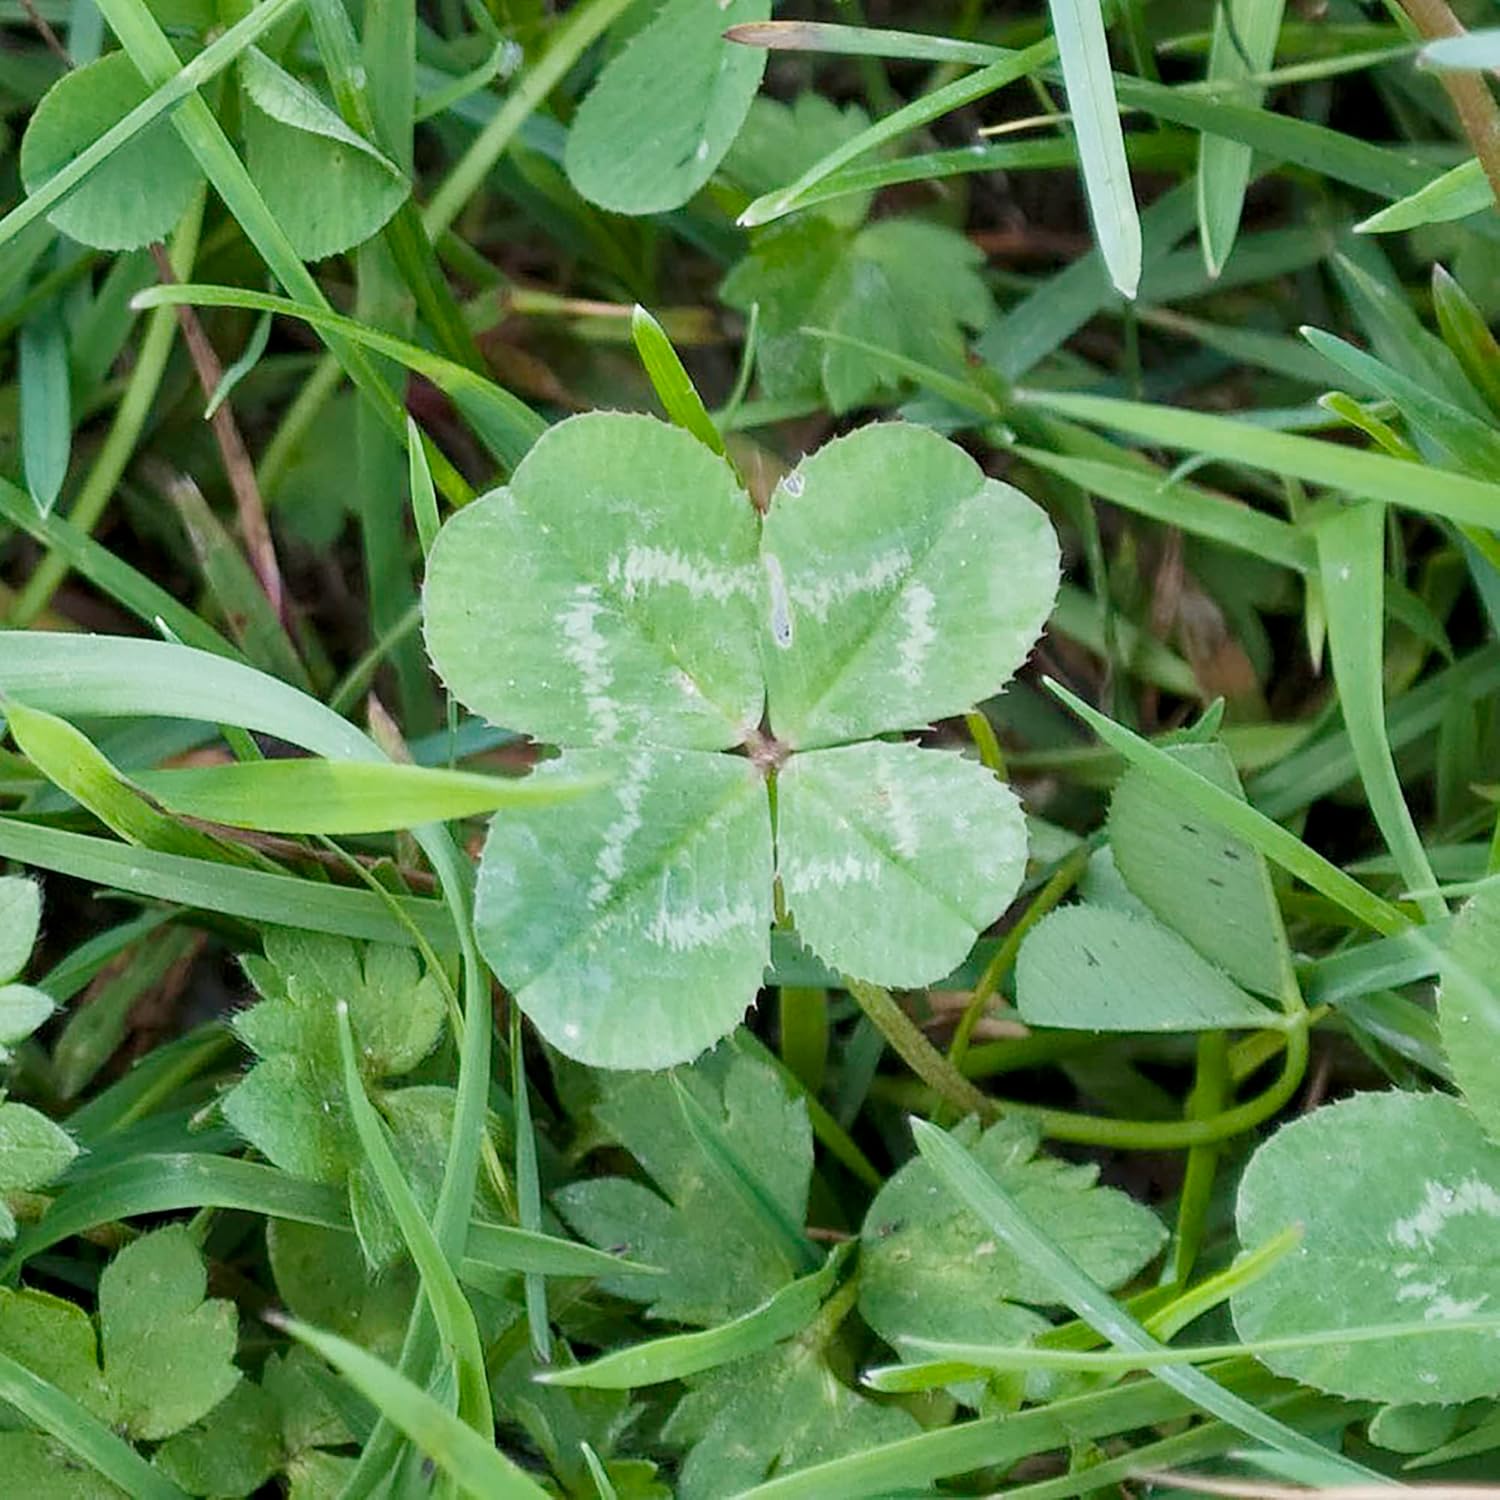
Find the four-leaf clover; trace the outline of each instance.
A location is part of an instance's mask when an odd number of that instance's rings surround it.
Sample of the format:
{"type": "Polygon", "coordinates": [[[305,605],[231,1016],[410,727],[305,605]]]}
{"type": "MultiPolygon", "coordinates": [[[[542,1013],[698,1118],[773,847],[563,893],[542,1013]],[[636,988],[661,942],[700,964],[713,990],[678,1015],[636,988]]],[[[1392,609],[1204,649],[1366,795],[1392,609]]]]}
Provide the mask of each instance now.
{"type": "Polygon", "coordinates": [[[1050,611],[1058,581],[1058,546],[1045,514],[1016,489],[986,477],[962,450],[928,429],[899,423],[869,425],[808,457],[780,483],[762,520],[726,463],[685,432],[645,416],[598,412],[563,421],[537,443],[505,486],[449,519],[430,555],[424,602],[427,645],[446,686],[476,714],[566,748],[537,775],[612,771],[611,783],[561,812],[519,812],[494,820],[480,868],[475,927],[483,954],[544,1036],[564,1053],[600,1067],[665,1067],[697,1056],[739,1022],[765,975],[776,877],[800,938],[832,968],[879,984],[914,987],[948,974],[1013,897],[1025,868],[1025,823],[1015,796],[970,759],[879,737],[955,715],[997,692],[1024,659],[1050,611]]]}

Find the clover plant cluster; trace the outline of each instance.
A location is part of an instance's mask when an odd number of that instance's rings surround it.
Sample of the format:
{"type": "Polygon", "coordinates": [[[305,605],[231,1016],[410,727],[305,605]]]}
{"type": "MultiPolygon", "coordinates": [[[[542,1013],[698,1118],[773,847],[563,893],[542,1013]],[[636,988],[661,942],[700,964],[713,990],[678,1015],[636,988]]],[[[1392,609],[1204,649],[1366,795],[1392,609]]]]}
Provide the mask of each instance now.
{"type": "Polygon", "coordinates": [[[693,1058],[735,1027],[764,977],[778,881],[785,914],[804,943],[834,970],[882,985],[917,986],[948,974],[1015,894],[1025,867],[1025,823],[1017,798],[975,761],[899,738],[995,694],[1026,657],[1055,599],[1060,555],[1048,517],[1015,488],[986,477],[962,449],[924,427],[876,423],[828,444],[781,479],[762,517],[727,463],[686,432],[645,416],[597,412],[563,421],[539,441],[504,487],[452,516],[431,550],[424,602],[427,647],[448,689],[474,713],[564,748],[537,776],[608,773],[608,783],[571,806],[567,818],[522,810],[494,821],[482,858],[475,919],[480,948],[537,1027],[561,1052],[602,1067],[662,1067],[693,1058]]]}

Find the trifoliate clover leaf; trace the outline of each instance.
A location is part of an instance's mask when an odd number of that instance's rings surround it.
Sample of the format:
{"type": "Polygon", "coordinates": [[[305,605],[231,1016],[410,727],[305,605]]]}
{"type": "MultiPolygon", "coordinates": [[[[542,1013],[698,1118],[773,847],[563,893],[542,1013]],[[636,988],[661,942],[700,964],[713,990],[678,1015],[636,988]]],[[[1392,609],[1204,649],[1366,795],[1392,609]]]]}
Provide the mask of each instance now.
{"type": "MultiPolygon", "coordinates": [[[[348,1115],[337,1036],[336,1006],[347,1002],[364,1077],[371,1086],[410,1071],[432,1050],[441,1035],[444,1011],[440,988],[409,949],[350,941],[291,929],[270,929],[265,938],[266,957],[246,959],[246,968],[263,999],[235,1019],[235,1030],[260,1060],[222,1100],[225,1117],[253,1146],[283,1170],[320,1182],[349,1185],[356,1226],[370,1261],[381,1265],[399,1251],[400,1240],[379,1192],[362,1179],[364,1159],[348,1115]]],[[[435,1102],[424,1097],[421,1109],[401,1107],[400,1092],[376,1089],[376,1099],[392,1126],[394,1147],[405,1164],[429,1132],[421,1124],[435,1102]]],[[[429,1174],[419,1173],[413,1184],[421,1196],[429,1174]]]]}
{"type": "MultiPolygon", "coordinates": [[[[973,1342],[1019,1343],[1048,1325],[1038,1309],[1056,1301],[1056,1287],[1036,1274],[962,1205],[945,1193],[925,1160],[915,1157],[883,1186],[867,1211],[861,1235],[860,1314],[900,1354],[906,1337],[973,1342]]],[[[970,1149],[1041,1228],[1101,1285],[1114,1289],[1142,1269],[1160,1251],[1166,1233],[1156,1215],[1121,1192],[1097,1185],[1097,1168],[1036,1155],[1040,1135],[1033,1123],[1009,1117],[986,1131],[970,1149]]]]}
{"type": "Polygon", "coordinates": [[[187,1494],[211,1500],[244,1500],[282,1468],[284,1460],[278,1408],[272,1397],[252,1380],[245,1379],[200,1422],[168,1439],[155,1453],[153,1463],[187,1494]]]}
{"type": "Polygon", "coordinates": [[[916,1435],[922,1429],[905,1409],[873,1403],[842,1383],[827,1364],[821,1340],[814,1335],[793,1339],[760,1355],[725,1366],[695,1380],[663,1430],[665,1441],[691,1445],[678,1477],[677,1500],[704,1500],[755,1488],[763,1479],[916,1435]]]}
{"type": "Polygon", "coordinates": [[[666,0],[652,20],[607,65],[576,113],[568,137],[564,167],[573,186],[581,195],[604,208],[627,214],[650,214],[679,207],[710,178],[739,130],[765,71],[766,53],[762,48],[738,46],[723,37],[729,26],[768,19],[770,0],[720,0],[710,8],[699,0],[666,0]]]}
{"type": "Polygon", "coordinates": [[[1464,1105],[1439,1093],[1365,1093],[1315,1111],[1283,1127],[1255,1152],[1240,1182],[1236,1216],[1240,1242],[1250,1252],[1287,1230],[1301,1227],[1301,1241],[1272,1271],[1237,1290],[1230,1301],[1236,1330],[1246,1343],[1303,1335],[1318,1336],[1308,1347],[1260,1354],[1274,1372],[1339,1396],[1387,1402],[1443,1403],[1491,1397],[1500,1383],[1500,1343],[1493,1330],[1431,1332],[1437,1324],[1492,1315],[1500,1303],[1500,1272],[1493,1249],[1500,1218],[1500,1154],[1464,1105]],[[1407,1335],[1348,1343],[1338,1337],[1341,1329],[1405,1324],[1407,1335]]]}
{"type": "MultiPolygon", "coordinates": [[[[868,114],[856,103],[842,107],[810,89],[788,104],[764,95],[757,96],[723,164],[723,174],[756,197],[796,180],[810,167],[868,127],[868,114]]],[[[868,212],[871,194],[849,194],[818,205],[809,212],[847,229],[862,223],[868,212]]]]}
{"type": "Polygon", "coordinates": [[[824,339],[806,329],[835,333],[943,369],[961,367],[967,331],[983,330],[993,316],[993,301],[979,273],[984,255],[960,233],[941,224],[915,219],[884,219],[850,232],[811,212],[771,224],[755,233],[750,253],[733,268],[720,289],[723,302],[747,313],[758,303],[760,338],[757,368],[763,393],[770,398],[824,396],[837,413],[865,404],[900,379],[889,362],[846,342],[824,339]]]}
{"type": "Polygon", "coordinates": [[[186,1228],[174,1226],[144,1236],[119,1253],[102,1274],[99,1287],[99,1310],[104,1376],[115,1404],[118,1423],[134,1438],[153,1440],[167,1437],[202,1418],[229,1394],[241,1377],[232,1360],[237,1341],[237,1315],[233,1302],[205,1298],[207,1279],[202,1259],[186,1228]]]}
{"type": "Polygon", "coordinates": [[[145,1235],[120,1252],[104,1270],[99,1281],[99,1334],[82,1308],[40,1292],[0,1290],[0,1351],[59,1389],[99,1419],[132,1439],[153,1441],[169,1437],[205,1417],[234,1390],[242,1375],[232,1361],[237,1339],[237,1315],[232,1302],[205,1298],[207,1280],[202,1258],[185,1228],[175,1226],[145,1235]]]}
{"type": "MultiPolygon", "coordinates": [[[[632,1153],[655,1186],[620,1177],[580,1180],[563,1187],[553,1198],[558,1211],[573,1229],[597,1246],[664,1269],[665,1276],[604,1278],[599,1285],[615,1294],[650,1303],[648,1316],[706,1326],[725,1322],[759,1305],[798,1274],[766,1224],[715,1170],[689,1130],[669,1077],[658,1074],[603,1076],[593,1114],[596,1125],[632,1153]],[[734,1277],[723,1276],[725,1264],[735,1266],[734,1277]]],[[[804,1222],[812,1162],[812,1138],[804,1104],[789,1097],[779,1078],[765,1065],[722,1047],[678,1076],[731,1139],[744,1165],[767,1195],[794,1224],[804,1222]]]]}
{"type": "Polygon", "coordinates": [[[431,552],[424,602],[427,644],[444,682],[474,712],[564,746],[568,753],[542,775],[608,768],[615,779],[559,817],[522,811],[495,819],[481,866],[475,924],[480,947],[538,1029],[561,1052],[600,1067],[661,1067],[693,1058],[731,1030],[753,998],[768,957],[774,840],[788,907],[809,947],[840,970],[876,984],[921,985],[946,975],[1012,898],[1024,871],[1024,819],[1012,794],[951,753],[857,742],[957,714],[997,692],[1023,661],[1049,612],[1058,581],[1058,546],[1044,513],[934,432],[905,424],[872,425],[824,447],[778,485],[763,525],[728,465],[687,433],[641,415],[578,416],[554,427],[519,464],[510,484],[450,518],[431,552]]]}

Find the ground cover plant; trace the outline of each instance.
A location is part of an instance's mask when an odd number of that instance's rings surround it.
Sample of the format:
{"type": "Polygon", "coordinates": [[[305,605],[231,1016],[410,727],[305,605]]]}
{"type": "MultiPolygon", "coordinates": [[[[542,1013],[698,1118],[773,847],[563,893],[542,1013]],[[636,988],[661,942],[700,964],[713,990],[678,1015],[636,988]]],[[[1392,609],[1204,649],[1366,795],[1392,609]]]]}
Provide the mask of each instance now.
{"type": "Polygon", "coordinates": [[[0,613],[0,1491],[35,1498],[555,1496],[576,1500],[1252,1494],[1500,1493],[1500,645],[1500,125],[1489,9],[1430,0],[772,4],[770,0],[0,0],[0,613]]]}

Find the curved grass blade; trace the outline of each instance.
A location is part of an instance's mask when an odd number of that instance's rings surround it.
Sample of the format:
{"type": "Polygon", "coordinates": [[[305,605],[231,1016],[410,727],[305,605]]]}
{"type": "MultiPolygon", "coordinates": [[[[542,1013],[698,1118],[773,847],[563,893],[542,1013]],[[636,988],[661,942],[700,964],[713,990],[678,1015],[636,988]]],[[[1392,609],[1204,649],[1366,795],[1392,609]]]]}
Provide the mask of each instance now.
{"type": "MultiPolygon", "coordinates": [[[[918,1150],[952,1191],[1025,1264],[1045,1279],[1073,1313],[1122,1349],[1155,1354],[1163,1347],[1028,1218],[1012,1197],[951,1135],[922,1119],[911,1120],[918,1150]]],[[[1315,1440],[1292,1429],[1196,1369],[1167,1365],[1157,1367],[1156,1377],[1206,1411],[1279,1452],[1314,1457],[1331,1463],[1352,1481],[1381,1480],[1381,1475],[1347,1459],[1340,1460],[1315,1440]]]]}
{"type": "MultiPolygon", "coordinates": [[[[1211,84],[1224,85],[1230,102],[1259,106],[1264,90],[1244,82],[1247,77],[1266,72],[1273,65],[1284,9],[1284,0],[1218,0],[1206,77],[1211,84]]],[[[1200,138],[1197,184],[1200,241],[1209,274],[1217,278],[1231,253],[1238,229],[1251,166],[1252,147],[1223,135],[1204,133],[1200,138]]]]}
{"type": "Polygon", "coordinates": [[[1371,811],[1403,878],[1427,921],[1439,921],[1448,915],[1421,837],[1405,801],[1390,744],[1385,734],[1383,633],[1374,623],[1383,619],[1385,511],[1380,505],[1369,503],[1337,512],[1315,528],[1327,618],[1328,642],[1342,713],[1371,811]]]}
{"type": "Polygon", "coordinates": [[[1142,240],[1113,83],[1101,0],[1049,0],[1049,8],[1077,143],[1079,160],[1095,238],[1115,288],[1127,299],[1134,299],[1139,284],[1142,264],[1142,240]]]}
{"type": "MultiPolygon", "coordinates": [[[[292,926],[370,941],[412,946],[411,930],[374,893],[120,844],[112,840],[31,824],[15,818],[0,818],[0,856],[100,886],[248,921],[292,926]]],[[[453,952],[454,938],[450,916],[444,904],[432,899],[391,896],[423,937],[441,952],[453,952]]]]}
{"type": "Polygon", "coordinates": [[[461,1421],[427,1393],[390,1366],[349,1341],[292,1319],[278,1319],[276,1325],[323,1357],[333,1367],[474,1500],[546,1500],[547,1494],[486,1438],[461,1421]]]}
{"type": "Polygon", "coordinates": [[[535,781],[527,777],[507,778],[399,764],[287,759],[135,774],[133,782],[171,812],[229,826],[273,832],[342,835],[414,828],[425,823],[463,819],[509,807],[545,805],[565,801],[599,785],[599,778],[535,781]]]}
{"type": "Polygon", "coordinates": [[[1500,513],[1500,485],[1444,469],[1423,468],[1419,484],[1409,462],[1272,429],[1262,425],[1174,407],[1159,407],[1114,398],[1026,389],[1014,392],[1016,401],[1154,443],[1284,475],[1466,524],[1490,528],[1500,513]]]}
{"type": "Polygon", "coordinates": [[[1396,908],[1375,895],[1256,809],[1210,782],[1156,746],[1098,712],[1050,678],[1047,687],[1129,763],[1148,771],[1184,804],[1208,816],[1312,887],[1358,920],[1387,937],[1408,930],[1409,920],[1396,908]]]}
{"type": "Polygon", "coordinates": [[[350,1228],[347,1195],[325,1185],[304,1181],[267,1165],[216,1155],[146,1155],[94,1172],[59,1194],[41,1220],[22,1231],[0,1275],[8,1280],[25,1260],[71,1237],[106,1224],[145,1215],[213,1207],[231,1209],[333,1229],[350,1228]]]}
{"type": "Polygon", "coordinates": [[[713,452],[722,456],[724,452],[723,440],[682,362],[661,324],[639,303],[632,311],[631,334],[638,354],[654,389],[669,419],[699,439],[713,452]]]}
{"type": "MultiPolygon", "coordinates": [[[[517,397],[466,367],[413,344],[322,307],[266,293],[202,284],[175,284],[144,289],[131,300],[136,309],[167,305],[231,307],[301,319],[331,338],[345,340],[398,363],[431,382],[455,403],[494,457],[508,468],[514,468],[546,428],[546,423],[517,397]]],[[[409,430],[403,413],[399,436],[406,442],[409,430]]]]}
{"type": "Polygon", "coordinates": [[[787,187],[760,196],[743,211],[738,222],[747,228],[773,221],[804,206],[805,197],[825,179],[853,161],[950,112],[978,100],[1016,80],[1037,72],[1056,57],[1056,44],[1049,39],[1005,57],[961,79],[932,91],[871,125],[816,162],[787,187]]]}
{"type": "Polygon", "coordinates": [[[0,1397],[37,1427],[51,1434],[87,1465],[118,1486],[133,1500],[188,1500],[184,1492],[130,1446],[71,1397],[8,1356],[0,1352],[0,1397]]]}
{"type": "Polygon", "coordinates": [[[493,1421],[483,1349],[472,1310],[445,1255],[401,1171],[376,1110],[367,1097],[359,1071],[347,1002],[340,1000],[335,1008],[344,1085],[355,1133],[416,1266],[423,1291],[439,1333],[454,1362],[457,1384],[459,1419],[487,1439],[493,1435],[493,1421]]]}
{"type": "Polygon", "coordinates": [[[517,1227],[477,1222],[471,1226],[465,1252],[465,1263],[474,1263],[499,1271],[565,1277],[598,1277],[624,1274],[662,1275],[661,1268],[629,1260],[584,1244],[517,1227]]]}
{"type": "Polygon", "coordinates": [[[680,1379],[750,1356],[800,1332],[809,1324],[834,1285],[853,1245],[838,1246],[819,1270],[787,1285],[754,1310],[716,1328],[658,1339],[615,1351],[583,1365],[551,1370],[534,1377],[543,1384],[619,1390],[680,1379]]]}
{"type": "Polygon", "coordinates": [[[1442,174],[1414,192],[1402,197],[1356,224],[1353,229],[1360,234],[1391,233],[1461,219],[1488,209],[1494,205],[1493,189],[1477,158],[1472,158],[1442,174]]]}

